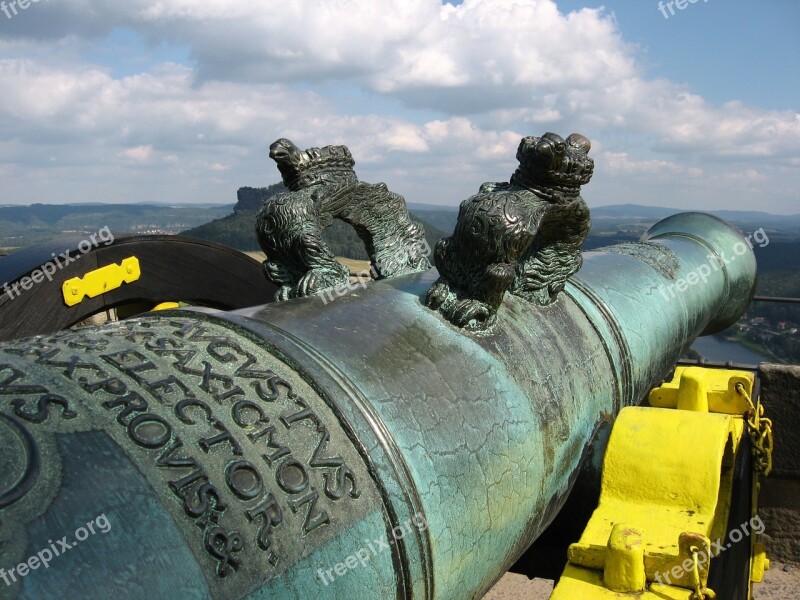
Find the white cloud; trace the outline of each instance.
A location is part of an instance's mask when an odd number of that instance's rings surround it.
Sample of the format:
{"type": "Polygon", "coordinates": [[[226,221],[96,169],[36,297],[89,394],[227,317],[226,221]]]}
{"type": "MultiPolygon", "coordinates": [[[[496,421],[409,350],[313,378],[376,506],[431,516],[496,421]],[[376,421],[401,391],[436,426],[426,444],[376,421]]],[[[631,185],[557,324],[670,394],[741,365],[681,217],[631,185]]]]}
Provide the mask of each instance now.
{"type": "MultiPolygon", "coordinates": [[[[637,59],[637,48],[626,42],[611,15],[600,9],[561,14],[552,0],[466,0],[458,7],[435,0],[268,0],[256,3],[227,0],[132,0],[122,3],[76,0],[37,6],[0,33],[0,48],[7,58],[0,60],[0,162],[10,195],[17,197],[34,170],[57,179],[69,167],[74,193],[85,199],[101,187],[98,177],[125,178],[124,163],[154,173],[129,191],[133,195],[187,195],[184,199],[223,200],[196,194],[203,181],[237,186],[267,184],[278,178],[265,150],[272,140],[286,135],[302,146],[346,143],[354,154],[360,178],[385,179],[393,186],[413,190],[411,200],[457,202],[486,179],[506,178],[513,171],[515,149],[521,136],[553,130],[563,135],[577,130],[595,140],[596,176],[587,193],[610,195],[603,202],[632,201],[621,194],[641,193],[648,177],[665,177],[664,185],[678,185],[683,177],[696,183],[681,193],[699,198],[703,178],[732,187],[737,179],[725,177],[751,169],[760,174],[765,193],[781,190],[786,210],[792,200],[785,191],[798,181],[800,116],[794,111],[771,111],[734,102],[715,107],[683,85],[662,79],[647,79],[637,59]],[[154,45],[171,43],[190,48],[191,64],[164,63],[129,76],[114,76],[112,68],[84,59],[103,45],[105,37],[119,26],[135,30],[154,45]]],[[[718,202],[746,202],[750,196],[734,188],[718,202]]]]}
{"type": "Polygon", "coordinates": [[[596,164],[600,167],[605,166],[611,174],[622,173],[635,173],[639,174],[646,173],[680,173],[684,171],[684,168],[677,164],[671,162],[660,160],[639,160],[631,159],[627,152],[609,152],[601,153],[600,159],[596,158],[596,164]]]}
{"type": "Polygon", "coordinates": [[[143,163],[147,162],[152,158],[154,151],[153,145],[142,145],[134,147],[125,150],[120,153],[121,157],[137,163],[143,163]]]}

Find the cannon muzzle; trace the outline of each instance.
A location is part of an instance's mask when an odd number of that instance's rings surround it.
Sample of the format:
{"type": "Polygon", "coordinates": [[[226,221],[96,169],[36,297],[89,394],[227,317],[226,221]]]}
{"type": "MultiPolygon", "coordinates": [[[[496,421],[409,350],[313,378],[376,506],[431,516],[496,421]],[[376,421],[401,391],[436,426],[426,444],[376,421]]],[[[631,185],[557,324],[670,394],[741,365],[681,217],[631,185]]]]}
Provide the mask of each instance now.
{"type": "Polygon", "coordinates": [[[454,600],[481,597],[557,515],[600,424],[612,420],[621,407],[639,403],[651,387],[661,382],[697,336],[723,330],[747,308],[755,286],[755,258],[742,234],[718,218],[688,212],[660,221],[640,241],[583,253],[583,266],[552,304],[539,307],[509,293],[490,328],[476,333],[461,329],[424,304],[425,294],[437,278],[436,269],[338,289],[336,293],[232,311],[175,310],[105,325],[4,343],[0,354],[0,597],[165,598],[408,598],[454,600]]]}

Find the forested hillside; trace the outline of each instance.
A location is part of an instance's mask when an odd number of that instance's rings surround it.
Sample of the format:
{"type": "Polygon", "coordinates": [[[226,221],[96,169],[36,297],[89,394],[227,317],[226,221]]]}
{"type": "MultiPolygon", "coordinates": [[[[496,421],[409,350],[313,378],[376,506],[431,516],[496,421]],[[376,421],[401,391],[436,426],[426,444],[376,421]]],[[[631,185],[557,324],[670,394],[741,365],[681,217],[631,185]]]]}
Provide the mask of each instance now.
{"type": "MultiPolygon", "coordinates": [[[[276,184],[266,188],[240,188],[237,194],[238,201],[234,209],[234,213],[195,228],[182,232],[185,235],[211,240],[245,251],[259,250],[255,232],[256,213],[266,199],[285,190],[282,184],[276,184]]],[[[334,254],[343,257],[366,260],[368,257],[363,244],[352,227],[341,221],[335,219],[333,224],[324,230],[324,236],[334,254]]],[[[438,239],[448,234],[419,216],[411,213],[412,220],[420,222],[424,227],[428,243],[432,249],[438,239]]]]}

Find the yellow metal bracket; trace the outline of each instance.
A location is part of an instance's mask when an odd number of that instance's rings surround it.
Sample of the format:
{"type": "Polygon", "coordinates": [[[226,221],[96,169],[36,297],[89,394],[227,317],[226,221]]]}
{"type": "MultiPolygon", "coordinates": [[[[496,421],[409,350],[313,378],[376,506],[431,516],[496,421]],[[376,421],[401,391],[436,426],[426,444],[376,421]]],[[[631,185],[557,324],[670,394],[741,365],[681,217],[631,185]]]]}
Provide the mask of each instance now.
{"type": "Polygon", "coordinates": [[[748,399],[738,391],[737,386],[752,390],[754,379],[753,373],[746,371],[738,371],[693,367],[677,367],[672,380],[652,390],[649,396],[649,402],[652,407],[671,408],[737,415],[743,415],[748,412],[748,399]]]}
{"type": "Polygon", "coordinates": [[[601,598],[680,599],[710,599],[716,596],[706,585],[714,548],[710,540],[725,539],[733,484],[733,468],[737,449],[748,428],[744,417],[752,408],[749,397],[752,392],[754,377],[750,372],[687,367],[678,367],[673,380],[650,392],[651,407],[627,407],[621,411],[614,425],[604,461],[599,504],[578,542],[569,547],[567,565],[551,596],[551,600],[567,600],[601,598]]]}
{"type": "Polygon", "coordinates": [[[167,301],[166,302],[162,302],[152,308],[151,311],[159,311],[180,308],[180,302],[167,301]]]}
{"type": "Polygon", "coordinates": [[[120,287],[124,283],[130,283],[139,279],[141,275],[139,261],[134,255],[123,260],[119,265],[114,263],[110,264],[87,273],[82,277],[75,277],[64,282],[62,286],[62,293],[66,306],[72,306],[79,304],[86,296],[93,298],[120,287]]]}

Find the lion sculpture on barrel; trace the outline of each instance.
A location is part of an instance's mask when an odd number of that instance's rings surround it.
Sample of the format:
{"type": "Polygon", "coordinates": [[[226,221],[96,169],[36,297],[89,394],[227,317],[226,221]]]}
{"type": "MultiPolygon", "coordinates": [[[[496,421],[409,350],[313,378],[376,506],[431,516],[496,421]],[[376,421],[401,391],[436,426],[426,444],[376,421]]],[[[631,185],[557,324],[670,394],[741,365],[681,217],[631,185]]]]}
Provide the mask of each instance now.
{"type": "Polygon", "coordinates": [[[354,161],[347,146],[329,146],[301,150],[288,139],[280,138],[270,146],[270,156],[277,164],[287,191],[269,199],[260,210],[256,224],[257,239],[268,259],[262,264],[267,278],[278,285],[276,300],[314,295],[333,288],[348,285],[350,271],[337,261],[323,237],[323,231],[335,217],[351,225],[363,242],[377,279],[428,270],[430,266],[425,254],[426,244],[423,226],[411,220],[403,197],[389,190],[384,183],[370,184],[359,181],[354,170],[354,161]]]}
{"type": "Polygon", "coordinates": [[[456,326],[482,331],[491,325],[506,291],[539,305],[553,303],[566,281],[582,264],[580,249],[589,232],[590,218],[588,207],[580,195],[581,186],[589,182],[593,172],[594,160],[588,156],[590,141],[582,135],[572,134],[565,140],[552,132],[539,137],[528,136],[522,139],[516,155],[520,165],[507,183],[483,183],[478,193],[462,202],[454,234],[437,242],[434,258],[440,277],[429,289],[424,302],[431,308],[439,311],[456,326]]]}

